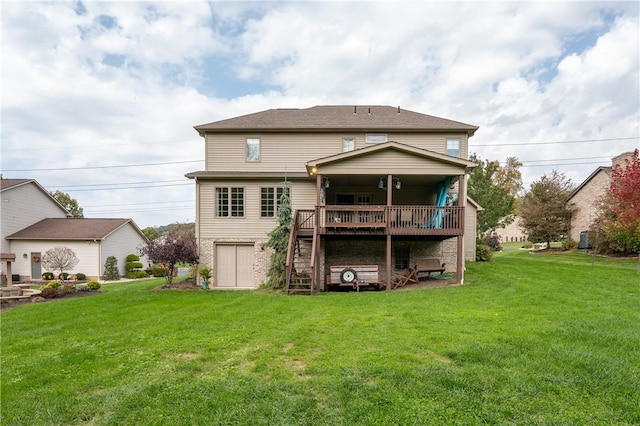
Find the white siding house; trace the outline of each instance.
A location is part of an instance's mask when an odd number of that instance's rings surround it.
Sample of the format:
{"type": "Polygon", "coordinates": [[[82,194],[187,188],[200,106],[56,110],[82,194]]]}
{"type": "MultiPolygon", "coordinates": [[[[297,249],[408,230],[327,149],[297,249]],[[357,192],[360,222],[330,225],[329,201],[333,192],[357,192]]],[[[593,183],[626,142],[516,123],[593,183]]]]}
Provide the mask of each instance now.
{"type": "MultiPolygon", "coordinates": [[[[6,238],[12,243],[12,249],[16,255],[16,261],[14,265],[14,274],[19,274],[21,279],[40,279],[43,272],[55,272],[45,271],[41,262],[42,257],[47,250],[57,247],[67,247],[73,250],[80,261],[73,270],[65,271],[71,274],[84,273],[88,278],[95,279],[102,277],[104,265],[107,257],[112,256],[117,257],[119,274],[124,275],[125,271],[125,259],[127,255],[134,254],[141,255],[139,251],[148,241],[142,232],[131,219],[88,219],[67,218],[63,219],[45,219],[6,238]]],[[[142,264],[146,265],[146,259],[141,257],[142,264]]]]}

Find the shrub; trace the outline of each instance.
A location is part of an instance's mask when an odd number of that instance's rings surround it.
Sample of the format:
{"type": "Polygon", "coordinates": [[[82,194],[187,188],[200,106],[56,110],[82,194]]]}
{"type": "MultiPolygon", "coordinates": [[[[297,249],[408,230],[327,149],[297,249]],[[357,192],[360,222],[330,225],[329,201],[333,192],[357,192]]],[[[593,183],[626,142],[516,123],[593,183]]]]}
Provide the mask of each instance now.
{"type": "Polygon", "coordinates": [[[493,250],[495,251],[499,251],[503,248],[500,245],[500,237],[496,234],[495,233],[485,238],[484,244],[488,246],[493,250]]]}
{"type": "Polygon", "coordinates": [[[61,290],[63,294],[70,294],[75,292],[76,290],[75,285],[68,283],[64,283],[60,289],[59,288],[59,292],[61,290]]]}
{"type": "Polygon", "coordinates": [[[64,272],[59,274],[59,279],[63,280],[63,281],[68,279],[69,275],[67,272],[64,272]]]}
{"type": "Polygon", "coordinates": [[[58,281],[51,281],[45,285],[44,288],[52,288],[57,289],[61,287],[62,285],[62,283],[58,281]]]}
{"type": "Polygon", "coordinates": [[[114,256],[110,256],[106,259],[105,264],[104,275],[104,279],[109,281],[118,280],[120,276],[118,271],[117,264],[117,260],[114,256]]]}
{"type": "Polygon", "coordinates": [[[77,283],[75,287],[76,291],[89,291],[90,289],[87,283],[79,283],[78,285],[77,283]]]}
{"type": "Polygon", "coordinates": [[[134,254],[130,254],[126,256],[125,261],[127,263],[129,263],[139,261],[140,257],[138,255],[134,254]]]}
{"type": "Polygon", "coordinates": [[[131,279],[136,279],[143,278],[147,277],[147,272],[143,270],[135,270],[131,271],[128,271],[126,274],[126,278],[131,279]]]}
{"type": "Polygon", "coordinates": [[[54,274],[51,272],[46,272],[42,274],[42,279],[48,281],[50,281],[54,279],[54,274]]]}
{"type": "Polygon", "coordinates": [[[91,290],[96,290],[100,289],[101,286],[99,282],[95,281],[88,281],[90,282],[86,283],[87,287],[91,290]]]}
{"type": "Polygon", "coordinates": [[[45,286],[41,289],[41,296],[47,299],[51,299],[59,297],[59,290],[56,288],[45,286]]]}
{"type": "Polygon", "coordinates": [[[561,242],[561,248],[564,250],[576,250],[578,247],[578,243],[574,240],[570,238],[567,238],[561,242]]]}
{"type": "Polygon", "coordinates": [[[154,265],[152,268],[152,276],[155,277],[165,277],[166,271],[166,269],[159,265],[154,265]]]}
{"type": "Polygon", "coordinates": [[[476,248],[476,261],[491,261],[493,254],[493,250],[488,245],[484,244],[478,244],[476,248]]]}
{"type": "Polygon", "coordinates": [[[83,273],[77,273],[75,276],[76,280],[83,281],[81,280],[86,280],[86,275],[83,273]]]}

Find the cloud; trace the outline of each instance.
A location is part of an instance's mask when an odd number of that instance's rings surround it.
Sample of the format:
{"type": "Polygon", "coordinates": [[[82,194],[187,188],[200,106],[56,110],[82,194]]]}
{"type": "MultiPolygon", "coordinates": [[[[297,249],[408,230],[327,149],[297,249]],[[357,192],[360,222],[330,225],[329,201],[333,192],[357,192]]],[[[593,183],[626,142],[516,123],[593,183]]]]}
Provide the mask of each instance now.
{"type": "Polygon", "coordinates": [[[131,216],[141,227],[194,219],[195,209],[193,185],[183,174],[203,168],[204,147],[192,126],[276,107],[307,107],[319,104],[388,104],[479,125],[470,148],[483,158],[503,160],[510,155],[525,161],[524,178],[529,183],[558,164],[575,164],[555,167],[579,183],[599,165],[606,165],[610,157],[637,147],[639,139],[552,145],[543,142],[620,138],[640,135],[638,4],[631,2],[477,2],[459,3],[437,2],[99,2],[4,2],[2,17],[2,167],[5,177],[34,177],[49,190],[62,189],[77,198],[89,216],[131,216]],[[111,167],[133,164],[153,164],[157,166],[111,167]],[[570,161],[564,159],[587,157],[594,159],[570,161]]]}

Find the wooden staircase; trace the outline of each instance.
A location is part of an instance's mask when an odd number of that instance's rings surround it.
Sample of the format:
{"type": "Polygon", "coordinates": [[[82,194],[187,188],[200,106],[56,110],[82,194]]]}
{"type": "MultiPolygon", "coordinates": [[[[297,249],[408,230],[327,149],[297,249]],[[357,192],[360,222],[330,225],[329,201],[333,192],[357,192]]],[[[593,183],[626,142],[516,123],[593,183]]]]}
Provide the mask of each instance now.
{"type": "Polygon", "coordinates": [[[317,242],[317,232],[314,230],[312,234],[300,232],[299,219],[299,213],[296,211],[294,218],[289,240],[286,268],[287,266],[286,290],[287,294],[300,294],[311,295],[315,293],[314,276],[315,267],[314,263],[315,249],[317,242]]]}

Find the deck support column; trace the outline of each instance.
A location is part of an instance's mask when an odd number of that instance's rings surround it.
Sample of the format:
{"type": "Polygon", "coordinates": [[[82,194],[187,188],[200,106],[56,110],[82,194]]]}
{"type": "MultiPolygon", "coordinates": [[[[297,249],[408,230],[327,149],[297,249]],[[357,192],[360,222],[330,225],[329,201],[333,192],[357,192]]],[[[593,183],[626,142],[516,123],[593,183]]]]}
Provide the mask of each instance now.
{"type": "Polygon", "coordinates": [[[465,263],[464,252],[464,236],[466,208],[466,181],[465,183],[466,175],[459,175],[458,190],[458,204],[463,208],[460,213],[458,220],[459,226],[462,230],[462,235],[457,235],[457,241],[456,284],[464,284],[464,267],[465,263]]]}
{"type": "MultiPolygon", "coordinates": [[[[389,229],[389,225],[390,221],[387,217],[386,236],[386,289],[391,291],[391,266],[392,258],[391,254],[392,246],[391,235],[389,229]]],[[[387,206],[393,206],[393,201],[392,197],[393,195],[393,177],[390,173],[387,176],[387,206]]]]}

